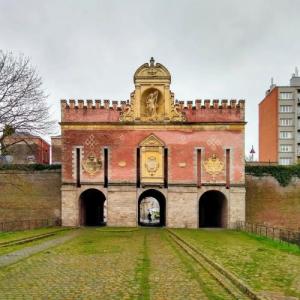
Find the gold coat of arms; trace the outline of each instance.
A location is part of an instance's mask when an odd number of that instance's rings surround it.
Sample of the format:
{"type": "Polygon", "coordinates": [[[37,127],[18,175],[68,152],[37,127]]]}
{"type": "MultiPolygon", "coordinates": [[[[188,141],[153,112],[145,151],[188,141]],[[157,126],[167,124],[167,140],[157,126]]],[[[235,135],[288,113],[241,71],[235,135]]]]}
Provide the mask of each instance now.
{"type": "Polygon", "coordinates": [[[152,156],[148,157],[146,161],[145,166],[147,170],[150,174],[152,176],[153,176],[159,167],[159,164],[156,157],[155,156],[152,156]]]}
{"type": "Polygon", "coordinates": [[[100,171],[102,167],[102,163],[100,159],[96,158],[96,155],[93,153],[92,153],[88,155],[87,160],[86,158],[83,162],[83,167],[86,172],[90,175],[93,175],[100,171]]]}
{"type": "Polygon", "coordinates": [[[209,159],[203,162],[204,167],[207,173],[213,176],[213,180],[215,180],[215,176],[222,172],[224,168],[224,164],[220,159],[216,157],[216,154],[213,154],[209,159]]]}

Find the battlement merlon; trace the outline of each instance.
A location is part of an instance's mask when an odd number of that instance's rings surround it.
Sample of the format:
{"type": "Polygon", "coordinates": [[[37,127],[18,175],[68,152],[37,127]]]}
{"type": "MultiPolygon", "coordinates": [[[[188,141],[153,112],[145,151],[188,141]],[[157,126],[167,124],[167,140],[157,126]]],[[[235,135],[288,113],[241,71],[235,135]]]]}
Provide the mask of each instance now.
{"type": "Polygon", "coordinates": [[[67,99],[62,99],[61,102],[61,108],[64,109],[110,109],[121,110],[125,109],[126,103],[128,103],[128,100],[124,100],[120,101],[113,100],[113,101],[105,99],[106,100],[94,99],[96,100],[89,99],[85,100],[81,99],[76,100],[74,99],[65,100],[67,99]],[[102,104],[103,101],[103,106],[102,104]]]}
{"type": "Polygon", "coordinates": [[[220,100],[218,99],[209,100],[211,99],[206,99],[202,101],[201,99],[197,99],[194,101],[195,105],[193,105],[193,101],[180,101],[176,100],[177,105],[179,110],[185,114],[187,121],[192,122],[200,122],[204,121],[221,122],[235,121],[244,122],[245,120],[245,100],[243,99],[238,100],[234,99],[229,100],[225,99],[220,100]]]}
{"type": "MultiPolygon", "coordinates": [[[[241,99],[242,100],[230,99],[232,100],[222,99],[223,100],[215,99],[212,100],[208,99],[197,99],[193,101],[174,100],[174,104],[175,108],[185,114],[187,122],[208,122],[210,117],[212,122],[231,120],[234,121],[244,121],[245,115],[245,100],[241,99]],[[229,118],[225,118],[227,114],[229,118]]],[[[118,122],[121,114],[129,108],[130,104],[129,100],[116,101],[116,100],[111,101],[107,99],[103,100],[97,99],[94,100],[90,99],[85,100],[81,99],[76,100],[74,99],[61,99],[61,107],[62,121],[74,121],[78,121],[99,122],[103,121],[118,122]]]]}
{"type": "MultiPolygon", "coordinates": [[[[94,100],[90,99],[85,100],[81,99],[76,100],[74,99],[69,99],[69,101],[65,99],[61,99],[61,108],[64,109],[109,109],[120,110],[120,111],[124,110],[127,104],[128,104],[128,100],[116,101],[117,100],[110,101],[112,100],[103,100],[103,105],[101,105],[102,101],[99,99],[94,100]]],[[[237,108],[241,110],[245,108],[245,100],[241,99],[242,100],[230,99],[232,100],[222,99],[223,100],[215,99],[212,100],[208,99],[203,100],[203,106],[201,99],[197,99],[193,101],[189,100],[188,101],[176,100],[174,104],[179,106],[179,108],[184,109],[188,108],[189,109],[205,109],[203,108],[212,109],[216,109],[216,108],[220,109],[224,108],[231,109],[237,108]]]]}

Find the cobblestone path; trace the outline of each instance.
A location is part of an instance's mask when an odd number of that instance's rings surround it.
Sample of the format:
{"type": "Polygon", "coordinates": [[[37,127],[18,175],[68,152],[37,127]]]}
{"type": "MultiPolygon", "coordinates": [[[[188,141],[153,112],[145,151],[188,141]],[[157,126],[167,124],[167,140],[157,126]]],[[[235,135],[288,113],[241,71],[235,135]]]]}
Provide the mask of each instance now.
{"type": "Polygon", "coordinates": [[[199,299],[221,299],[223,300],[232,298],[208,273],[199,266],[170,240],[166,231],[159,230],[159,232],[149,231],[148,238],[149,249],[151,265],[150,281],[151,299],[170,299],[174,300],[199,299]]]}
{"type": "Polygon", "coordinates": [[[118,233],[106,233],[93,229],[82,229],[78,230],[79,236],[59,246],[47,250],[32,256],[8,267],[0,268],[0,299],[113,299],[138,299],[139,292],[139,283],[136,279],[136,266],[142,252],[143,236],[140,232],[118,233]]]}
{"type": "Polygon", "coordinates": [[[167,231],[160,229],[144,229],[126,232],[101,230],[93,228],[77,229],[78,236],[60,245],[48,249],[8,266],[0,268],[0,299],[99,299],[103,300],[124,299],[178,300],[183,299],[226,299],[221,297],[218,291],[214,294],[207,292],[195,272],[192,261],[185,257],[168,238],[167,231]]]}

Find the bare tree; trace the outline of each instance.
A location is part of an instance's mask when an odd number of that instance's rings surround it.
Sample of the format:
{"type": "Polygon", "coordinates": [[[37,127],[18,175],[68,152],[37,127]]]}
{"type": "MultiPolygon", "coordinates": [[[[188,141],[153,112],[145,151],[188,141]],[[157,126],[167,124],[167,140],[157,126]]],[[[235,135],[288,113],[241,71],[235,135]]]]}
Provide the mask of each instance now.
{"type": "Polygon", "coordinates": [[[31,66],[29,58],[22,55],[15,56],[11,52],[5,53],[0,50],[0,153],[4,154],[12,143],[16,143],[17,140],[6,139],[15,132],[21,132],[25,134],[37,135],[50,133],[54,127],[54,122],[50,120],[49,108],[46,102],[47,96],[42,88],[42,81],[35,68],[31,66]],[[5,142],[6,140],[10,140],[10,142],[5,142]]]}

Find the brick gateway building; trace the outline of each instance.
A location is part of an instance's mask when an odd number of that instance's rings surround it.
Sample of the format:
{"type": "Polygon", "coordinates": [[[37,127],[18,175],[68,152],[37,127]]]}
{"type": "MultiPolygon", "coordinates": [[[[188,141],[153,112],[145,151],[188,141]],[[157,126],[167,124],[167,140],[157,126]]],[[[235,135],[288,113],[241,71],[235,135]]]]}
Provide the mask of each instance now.
{"type": "Polygon", "coordinates": [[[151,58],[150,63],[146,63],[137,69],[134,75],[135,90],[130,94],[130,100],[121,102],[105,100],[77,100],[61,101],[62,118],[61,122],[62,142],[62,222],[64,226],[95,225],[106,224],[110,226],[137,226],[140,222],[140,205],[143,198],[152,197],[158,200],[160,210],[159,225],[170,227],[229,227],[238,220],[245,221],[244,152],[244,101],[228,100],[195,100],[195,107],[192,102],[174,101],[174,94],[170,91],[171,76],[169,72],[162,64],[156,63],[151,58]]]}

